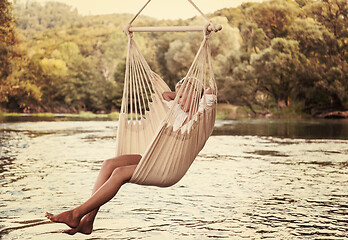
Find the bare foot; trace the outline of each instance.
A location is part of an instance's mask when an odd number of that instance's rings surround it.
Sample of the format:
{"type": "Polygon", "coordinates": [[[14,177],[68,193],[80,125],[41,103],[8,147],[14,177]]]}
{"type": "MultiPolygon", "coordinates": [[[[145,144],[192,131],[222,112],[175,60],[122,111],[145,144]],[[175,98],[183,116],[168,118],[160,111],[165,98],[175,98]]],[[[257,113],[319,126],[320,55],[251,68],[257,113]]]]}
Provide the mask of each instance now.
{"type": "Polygon", "coordinates": [[[54,222],[60,223],[64,223],[69,226],[69,227],[74,228],[78,227],[79,223],[80,223],[81,217],[78,217],[74,216],[73,211],[74,210],[70,210],[57,215],[54,215],[50,213],[46,212],[45,216],[50,220],[54,222]]]}
{"type": "Polygon", "coordinates": [[[86,218],[82,219],[82,220],[78,226],[78,227],[65,230],[62,231],[62,233],[67,233],[65,234],[73,235],[77,233],[78,232],[88,235],[92,233],[93,229],[93,221],[86,220],[86,218]]]}

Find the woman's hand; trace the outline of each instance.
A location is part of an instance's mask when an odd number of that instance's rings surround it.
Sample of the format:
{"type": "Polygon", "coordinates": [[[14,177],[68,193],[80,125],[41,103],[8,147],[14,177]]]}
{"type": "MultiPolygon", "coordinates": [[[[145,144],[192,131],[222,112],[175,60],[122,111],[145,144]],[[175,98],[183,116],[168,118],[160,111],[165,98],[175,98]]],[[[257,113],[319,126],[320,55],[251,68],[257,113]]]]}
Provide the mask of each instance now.
{"type": "Polygon", "coordinates": [[[164,92],[163,91],[162,96],[165,101],[170,101],[175,99],[176,95],[176,93],[174,92],[164,92]]]}

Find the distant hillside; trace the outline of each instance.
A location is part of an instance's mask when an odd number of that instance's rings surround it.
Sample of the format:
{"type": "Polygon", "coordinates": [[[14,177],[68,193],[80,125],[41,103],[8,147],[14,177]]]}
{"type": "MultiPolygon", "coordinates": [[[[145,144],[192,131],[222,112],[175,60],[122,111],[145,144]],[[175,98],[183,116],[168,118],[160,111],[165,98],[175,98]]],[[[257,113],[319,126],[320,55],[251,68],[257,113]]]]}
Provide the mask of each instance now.
{"type": "MultiPolygon", "coordinates": [[[[17,19],[17,27],[20,29],[25,31],[26,36],[32,36],[39,32],[50,29],[66,27],[66,28],[83,27],[121,28],[134,16],[131,14],[115,14],[101,15],[83,16],[78,14],[77,10],[66,4],[52,1],[42,5],[37,2],[31,2],[27,1],[26,3],[19,3],[15,5],[15,10],[14,12],[17,19]]],[[[138,18],[142,21],[147,20],[149,23],[158,21],[146,16],[141,16],[138,18]]]]}
{"type": "Polygon", "coordinates": [[[38,32],[48,29],[52,29],[57,27],[61,27],[76,21],[81,18],[78,14],[76,9],[75,11],[69,6],[65,4],[56,2],[49,2],[43,5],[37,2],[30,2],[28,1],[24,4],[15,4],[15,15],[17,18],[17,25],[19,29],[25,30],[27,35],[32,35],[38,32]]]}

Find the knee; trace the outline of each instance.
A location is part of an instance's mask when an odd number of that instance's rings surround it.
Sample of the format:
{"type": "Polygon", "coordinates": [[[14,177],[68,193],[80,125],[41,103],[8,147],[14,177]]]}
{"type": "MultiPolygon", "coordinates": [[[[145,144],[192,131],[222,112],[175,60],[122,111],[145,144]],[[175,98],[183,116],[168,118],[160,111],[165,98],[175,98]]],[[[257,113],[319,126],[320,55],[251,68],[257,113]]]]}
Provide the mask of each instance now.
{"type": "Polygon", "coordinates": [[[114,169],[112,173],[112,176],[123,176],[125,173],[125,167],[118,167],[114,169]]]}
{"type": "Polygon", "coordinates": [[[103,168],[107,167],[107,168],[115,164],[113,164],[113,159],[107,159],[106,161],[105,159],[102,165],[103,168]]]}
{"type": "Polygon", "coordinates": [[[114,178],[118,178],[125,182],[129,181],[132,175],[132,173],[129,169],[129,167],[118,167],[114,169],[111,176],[114,178]]]}
{"type": "Polygon", "coordinates": [[[112,168],[116,168],[118,164],[117,165],[118,161],[118,158],[120,157],[116,157],[114,158],[113,158],[105,160],[104,161],[102,165],[102,167],[112,168]]]}

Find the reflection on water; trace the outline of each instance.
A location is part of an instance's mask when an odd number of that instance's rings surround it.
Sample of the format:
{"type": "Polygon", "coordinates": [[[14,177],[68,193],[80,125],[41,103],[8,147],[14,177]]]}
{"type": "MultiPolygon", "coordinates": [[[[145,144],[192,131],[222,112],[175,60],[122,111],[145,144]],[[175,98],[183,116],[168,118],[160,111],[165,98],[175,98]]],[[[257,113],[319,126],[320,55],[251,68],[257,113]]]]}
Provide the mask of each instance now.
{"type": "MultiPolygon", "coordinates": [[[[317,132],[312,135],[296,132],[290,126],[288,132],[277,132],[275,125],[261,131],[254,122],[249,123],[249,127],[242,128],[244,123],[218,121],[214,135],[210,138],[185,177],[177,184],[170,188],[147,187],[129,184],[123,187],[115,199],[103,206],[95,224],[95,232],[90,236],[76,235],[72,238],[59,232],[66,227],[61,224],[48,223],[43,217],[44,211],[60,212],[75,206],[88,198],[103,160],[112,157],[115,151],[115,146],[117,122],[106,121],[102,122],[24,122],[2,123],[0,130],[0,186],[0,239],[258,239],[262,238],[281,239],[348,239],[348,144],[347,123],[340,125],[340,131],[332,130],[320,137],[317,132]],[[251,124],[255,126],[253,133],[251,124]]],[[[316,123],[307,123],[312,126],[316,123]]]]}
{"type": "Polygon", "coordinates": [[[250,120],[248,121],[220,121],[219,126],[214,132],[214,135],[246,135],[269,136],[279,137],[300,138],[325,139],[348,139],[348,120],[250,120]]]}

